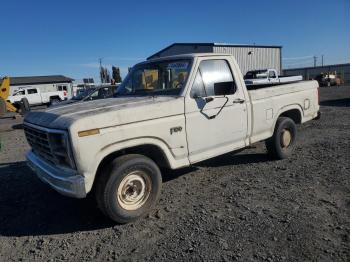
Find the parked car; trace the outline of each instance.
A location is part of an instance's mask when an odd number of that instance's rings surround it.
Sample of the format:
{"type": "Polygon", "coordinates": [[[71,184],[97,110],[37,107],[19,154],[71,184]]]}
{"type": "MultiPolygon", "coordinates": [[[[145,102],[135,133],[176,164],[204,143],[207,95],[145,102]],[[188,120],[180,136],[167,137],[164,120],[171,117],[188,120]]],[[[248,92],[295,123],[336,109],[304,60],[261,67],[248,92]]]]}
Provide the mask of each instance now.
{"type": "Polygon", "coordinates": [[[304,80],[302,76],[279,76],[277,70],[275,69],[266,69],[262,70],[258,70],[248,71],[244,77],[246,86],[255,86],[260,87],[265,85],[278,84],[282,84],[295,82],[304,80]]]}
{"type": "Polygon", "coordinates": [[[314,81],[305,81],[248,91],[237,63],[232,55],[206,54],[194,54],[166,57],[147,61],[134,66],[118,89],[117,97],[48,109],[44,112],[29,112],[24,118],[24,130],[31,149],[26,156],[30,167],[37,173],[38,177],[64,195],[79,198],[85,198],[89,192],[94,192],[99,208],[113,220],[119,223],[131,222],[145,215],[155,204],[160,194],[162,181],[161,168],[178,169],[232,151],[247,147],[259,141],[265,141],[269,154],[277,159],[287,158],[292,154],[297,136],[297,124],[304,123],[319,116],[318,82],[314,81]]]}
{"type": "Polygon", "coordinates": [[[315,80],[317,80],[320,86],[335,86],[335,85],[339,86],[341,82],[340,80],[341,79],[337,77],[335,73],[321,73],[315,77],[315,80]]]}
{"type": "Polygon", "coordinates": [[[104,85],[103,86],[99,86],[95,88],[90,88],[82,90],[79,91],[76,96],[74,96],[70,99],[55,105],[56,106],[62,106],[75,103],[78,102],[83,102],[95,100],[104,99],[113,97],[116,92],[117,85],[104,85]]]}
{"type": "Polygon", "coordinates": [[[45,92],[41,92],[39,88],[31,87],[26,87],[28,88],[23,88],[16,90],[12,96],[8,96],[7,100],[12,103],[20,102],[23,98],[27,99],[30,106],[36,105],[47,104],[56,104],[67,99],[67,92],[65,91],[57,91],[45,92]]]}

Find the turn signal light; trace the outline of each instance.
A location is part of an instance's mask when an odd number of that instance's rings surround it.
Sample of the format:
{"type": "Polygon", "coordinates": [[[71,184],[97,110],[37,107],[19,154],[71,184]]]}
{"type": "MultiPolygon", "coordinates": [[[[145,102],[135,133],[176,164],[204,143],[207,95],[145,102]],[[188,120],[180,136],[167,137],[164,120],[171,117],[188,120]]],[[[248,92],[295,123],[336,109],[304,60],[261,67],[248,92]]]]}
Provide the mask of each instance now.
{"type": "Polygon", "coordinates": [[[81,137],[93,135],[95,135],[100,133],[100,130],[98,129],[93,129],[89,130],[81,131],[78,132],[78,136],[81,137]]]}

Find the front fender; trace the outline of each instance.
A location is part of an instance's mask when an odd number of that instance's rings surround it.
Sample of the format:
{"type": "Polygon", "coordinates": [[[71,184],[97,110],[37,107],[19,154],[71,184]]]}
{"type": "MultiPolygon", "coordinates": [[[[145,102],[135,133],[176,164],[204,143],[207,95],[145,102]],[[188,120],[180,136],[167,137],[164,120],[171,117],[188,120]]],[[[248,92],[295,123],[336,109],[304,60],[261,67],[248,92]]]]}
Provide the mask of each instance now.
{"type": "Polygon", "coordinates": [[[190,165],[187,155],[182,158],[175,158],[175,157],[172,151],[163,140],[153,137],[140,137],[138,138],[134,138],[129,140],[119,141],[108,145],[100,149],[96,156],[94,163],[89,166],[88,170],[84,171],[83,174],[85,178],[86,190],[88,193],[91,189],[94,182],[97,171],[100,164],[104,159],[110,155],[119,151],[138,146],[145,145],[151,145],[156,146],[161,149],[165,156],[169,164],[170,168],[175,169],[181,167],[190,165]]]}

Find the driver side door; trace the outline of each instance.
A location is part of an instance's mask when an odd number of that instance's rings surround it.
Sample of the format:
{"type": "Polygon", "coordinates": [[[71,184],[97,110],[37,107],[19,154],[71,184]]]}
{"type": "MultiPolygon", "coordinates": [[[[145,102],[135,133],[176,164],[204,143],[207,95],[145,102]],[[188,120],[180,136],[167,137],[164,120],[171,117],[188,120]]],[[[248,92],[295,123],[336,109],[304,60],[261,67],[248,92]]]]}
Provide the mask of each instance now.
{"type": "Polygon", "coordinates": [[[42,102],[41,99],[41,95],[39,94],[37,89],[35,88],[30,88],[25,90],[26,92],[26,98],[27,98],[30,105],[34,105],[39,104],[42,102]]]}
{"type": "Polygon", "coordinates": [[[247,113],[244,95],[241,89],[237,87],[235,79],[228,61],[223,59],[214,59],[204,60],[200,59],[190,93],[186,96],[185,102],[186,128],[190,163],[194,163],[218,155],[226,153],[245,146],[245,141],[247,134],[247,113]],[[230,84],[232,88],[223,92],[220,86],[230,84]]]}

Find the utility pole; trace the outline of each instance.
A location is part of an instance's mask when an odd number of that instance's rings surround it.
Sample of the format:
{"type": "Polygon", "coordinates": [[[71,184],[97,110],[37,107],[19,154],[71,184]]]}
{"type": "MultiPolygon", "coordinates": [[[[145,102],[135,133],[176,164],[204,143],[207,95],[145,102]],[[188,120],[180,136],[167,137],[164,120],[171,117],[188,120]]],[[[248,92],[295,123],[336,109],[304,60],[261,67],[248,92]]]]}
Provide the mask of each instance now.
{"type": "Polygon", "coordinates": [[[317,61],[317,56],[315,56],[313,57],[314,61],[314,67],[316,67],[317,61]]]}
{"type": "Polygon", "coordinates": [[[100,72],[100,77],[101,83],[104,83],[104,79],[102,67],[102,58],[99,58],[100,72]]]}
{"type": "Polygon", "coordinates": [[[322,62],[321,63],[323,68],[324,64],[324,55],[322,55],[322,62]]]}

